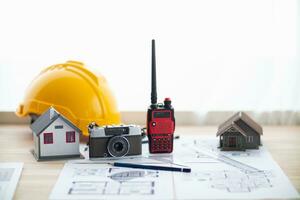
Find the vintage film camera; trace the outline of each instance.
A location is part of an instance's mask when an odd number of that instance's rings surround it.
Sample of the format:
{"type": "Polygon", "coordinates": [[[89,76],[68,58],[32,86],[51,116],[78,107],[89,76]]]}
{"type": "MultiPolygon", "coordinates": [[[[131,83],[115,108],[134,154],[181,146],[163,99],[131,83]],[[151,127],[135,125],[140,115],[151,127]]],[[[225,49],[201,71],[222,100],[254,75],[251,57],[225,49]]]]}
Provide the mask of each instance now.
{"type": "Polygon", "coordinates": [[[133,125],[108,126],[99,127],[96,123],[91,123],[88,128],[89,134],[89,155],[90,159],[96,158],[117,157],[132,156],[137,155],[141,155],[142,151],[142,138],[141,129],[139,126],[133,125]]]}
{"type": "Polygon", "coordinates": [[[157,103],[156,79],[156,70],[155,47],[155,42],[156,41],[152,40],[152,64],[151,99],[151,104],[147,112],[147,134],[149,142],[149,149],[150,153],[171,153],[173,150],[173,145],[175,126],[174,108],[171,104],[171,98],[165,98],[164,103],[157,103]]]}

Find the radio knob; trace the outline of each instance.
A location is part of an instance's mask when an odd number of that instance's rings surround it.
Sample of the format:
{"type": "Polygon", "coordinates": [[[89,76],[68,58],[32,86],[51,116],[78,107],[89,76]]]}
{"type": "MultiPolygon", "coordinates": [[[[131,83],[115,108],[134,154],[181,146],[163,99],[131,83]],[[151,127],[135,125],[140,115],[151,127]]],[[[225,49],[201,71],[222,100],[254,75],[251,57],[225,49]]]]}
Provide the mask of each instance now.
{"type": "Polygon", "coordinates": [[[152,126],[155,127],[156,126],[156,122],[152,122],[152,126]]]}
{"type": "Polygon", "coordinates": [[[170,108],[171,106],[171,98],[165,98],[164,101],[164,105],[166,108],[170,108]]]}

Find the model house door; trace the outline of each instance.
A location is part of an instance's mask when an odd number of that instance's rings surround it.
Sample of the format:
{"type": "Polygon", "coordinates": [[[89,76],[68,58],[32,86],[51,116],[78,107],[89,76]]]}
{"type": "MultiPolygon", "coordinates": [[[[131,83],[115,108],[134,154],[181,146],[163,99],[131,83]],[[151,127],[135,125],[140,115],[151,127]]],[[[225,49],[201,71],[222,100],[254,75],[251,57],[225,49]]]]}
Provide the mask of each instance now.
{"type": "Polygon", "coordinates": [[[229,136],[228,139],[228,146],[232,148],[236,148],[237,146],[237,137],[233,136],[229,136]]]}

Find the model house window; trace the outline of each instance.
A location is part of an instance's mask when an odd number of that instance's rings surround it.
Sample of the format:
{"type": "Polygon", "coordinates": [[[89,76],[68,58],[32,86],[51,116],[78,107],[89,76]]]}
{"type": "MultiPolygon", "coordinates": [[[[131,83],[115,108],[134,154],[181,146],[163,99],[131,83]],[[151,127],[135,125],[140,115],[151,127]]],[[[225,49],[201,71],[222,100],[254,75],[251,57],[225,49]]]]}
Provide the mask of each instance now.
{"type": "Polygon", "coordinates": [[[44,133],[44,144],[53,144],[53,133],[44,133]]]}
{"type": "Polygon", "coordinates": [[[249,143],[253,142],[253,136],[247,136],[247,142],[249,143]]]}
{"type": "Polygon", "coordinates": [[[55,129],[63,129],[63,125],[57,125],[56,124],[55,129]]]}
{"type": "Polygon", "coordinates": [[[66,142],[69,143],[74,143],[75,141],[75,131],[67,131],[66,134],[66,142]]]}

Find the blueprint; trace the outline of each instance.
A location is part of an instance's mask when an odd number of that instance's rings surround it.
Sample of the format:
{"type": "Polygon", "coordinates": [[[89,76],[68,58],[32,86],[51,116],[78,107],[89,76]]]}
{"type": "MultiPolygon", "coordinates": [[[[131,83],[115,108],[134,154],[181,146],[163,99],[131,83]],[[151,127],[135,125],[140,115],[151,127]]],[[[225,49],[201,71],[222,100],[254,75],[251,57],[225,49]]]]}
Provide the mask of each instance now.
{"type": "Polygon", "coordinates": [[[57,183],[49,199],[168,199],[173,197],[172,194],[173,189],[170,180],[172,180],[172,173],[162,173],[158,171],[148,171],[136,169],[121,168],[113,167],[107,164],[81,164],[67,163],[64,167],[57,183]]]}
{"type": "Polygon", "coordinates": [[[172,165],[183,165],[190,166],[193,172],[189,173],[171,172],[162,171],[121,168],[114,167],[107,163],[114,162],[111,160],[105,160],[91,161],[87,159],[71,161],[65,165],[49,199],[147,199],[157,200],[155,199],[250,199],[299,198],[299,194],[265,148],[262,145],[259,150],[252,150],[237,152],[223,152],[218,149],[217,139],[208,137],[183,137],[175,142],[173,154],[150,155],[147,150],[147,145],[143,146],[143,155],[138,157],[128,158],[123,158],[124,162],[172,165]]]}
{"type": "Polygon", "coordinates": [[[0,199],[3,200],[8,200],[13,199],[13,196],[17,186],[21,173],[23,167],[23,163],[1,163],[0,161],[0,199]]]}

